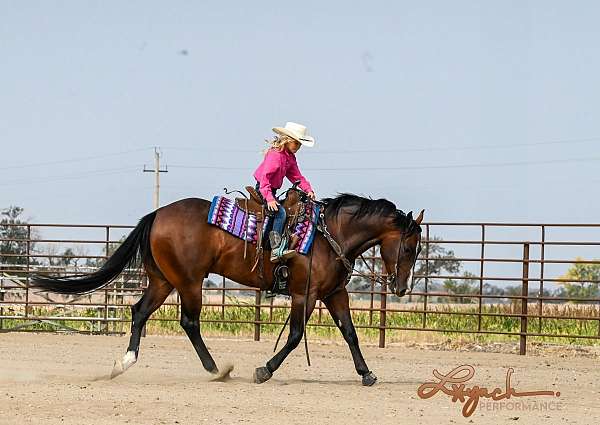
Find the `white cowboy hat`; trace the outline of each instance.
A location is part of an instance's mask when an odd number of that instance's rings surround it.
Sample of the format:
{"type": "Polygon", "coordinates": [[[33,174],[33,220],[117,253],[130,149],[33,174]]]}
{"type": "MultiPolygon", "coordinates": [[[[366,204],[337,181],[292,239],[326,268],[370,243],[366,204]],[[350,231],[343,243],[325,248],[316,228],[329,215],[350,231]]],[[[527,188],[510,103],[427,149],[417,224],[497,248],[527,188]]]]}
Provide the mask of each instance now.
{"type": "Polygon", "coordinates": [[[272,129],[275,133],[288,136],[299,142],[303,145],[308,147],[312,147],[315,143],[315,139],[312,137],[307,135],[307,128],[303,125],[297,123],[291,122],[286,122],[285,127],[276,127],[272,129]]]}

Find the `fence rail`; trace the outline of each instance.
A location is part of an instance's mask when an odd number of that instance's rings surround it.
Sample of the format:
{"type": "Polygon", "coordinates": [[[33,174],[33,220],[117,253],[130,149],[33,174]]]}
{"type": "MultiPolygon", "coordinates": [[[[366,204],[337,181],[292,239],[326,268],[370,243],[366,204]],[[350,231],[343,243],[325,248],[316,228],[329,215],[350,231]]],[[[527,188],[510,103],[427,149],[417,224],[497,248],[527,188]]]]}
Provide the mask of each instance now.
{"type": "MultiPolygon", "coordinates": [[[[597,343],[600,338],[600,260],[595,260],[600,242],[600,224],[440,223],[424,223],[422,238],[423,249],[413,276],[415,290],[401,300],[375,282],[383,272],[383,264],[376,250],[371,250],[359,266],[364,277],[354,276],[350,284],[351,308],[357,328],[377,334],[380,347],[384,347],[389,337],[403,331],[416,331],[519,338],[520,354],[525,354],[528,338],[579,340],[597,343]]],[[[30,279],[33,273],[52,272],[63,274],[92,272],[107,257],[132,226],[116,225],[0,224],[0,331],[55,330],[102,333],[124,333],[130,320],[129,306],[137,300],[146,284],[145,276],[138,270],[130,270],[106,288],[84,296],[70,297],[40,292],[30,287],[30,279]]],[[[207,281],[204,290],[202,322],[210,324],[238,324],[253,327],[254,339],[259,340],[265,327],[282,325],[289,306],[285,300],[267,299],[256,289],[238,286],[221,278],[215,282],[207,281]]],[[[164,322],[178,322],[181,309],[176,292],[150,320],[164,322]]],[[[324,305],[319,302],[308,326],[335,328],[324,305]]]]}

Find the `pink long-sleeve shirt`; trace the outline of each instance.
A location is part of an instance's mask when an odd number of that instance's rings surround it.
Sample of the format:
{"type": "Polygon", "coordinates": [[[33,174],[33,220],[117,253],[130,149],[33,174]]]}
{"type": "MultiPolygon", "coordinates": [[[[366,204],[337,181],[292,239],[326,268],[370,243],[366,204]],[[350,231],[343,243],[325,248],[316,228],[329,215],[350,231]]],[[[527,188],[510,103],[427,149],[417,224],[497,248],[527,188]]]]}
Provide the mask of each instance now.
{"type": "Polygon", "coordinates": [[[253,175],[260,185],[260,191],[264,198],[269,202],[275,200],[272,191],[281,188],[285,176],[292,182],[300,181],[299,188],[307,192],[311,192],[312,188],[310,184],[301,173],[298,167],[295,155],[286,149],[280,151],[276,149],[270,149],[265,155],[263,161],[255,171],[253,175]]]}

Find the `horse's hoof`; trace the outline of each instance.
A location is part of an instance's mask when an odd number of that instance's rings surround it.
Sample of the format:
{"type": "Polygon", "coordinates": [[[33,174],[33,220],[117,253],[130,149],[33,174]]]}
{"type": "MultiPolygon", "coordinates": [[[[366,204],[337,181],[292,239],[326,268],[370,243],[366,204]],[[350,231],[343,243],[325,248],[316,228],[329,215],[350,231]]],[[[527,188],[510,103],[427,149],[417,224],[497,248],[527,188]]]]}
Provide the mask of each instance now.
{"type": "Polygon", "coordinates": [[[226,382],[230,380],[231,378],[230,374],[231,372],[234,368],[233,364],[226,364],[221,370],[217,370],[213,372],[211,372],[213,375],[210,380],[212,382],[226,382]]]}
{"type": "Polygon", "coordinates": [[[122,374],[129,368],[136,363],[137,359],[137,354],[133,351],[128,351],[120,362],[115,361],[112,372],[111,371],[110,380],[122,374]]]}
{"type": "Polygon", "coordinates": [[[371,386],[375,384],[377,380],[377,378],[370,370],[369,372],[362,376],[362,385],[365,386],[371,386]]]}
{"type": "Polygon", "coordinates": [[[118,376],[124,373],[124,370],[121,362],[119,362],[115,361],[110,375],[110,379],[113,379],[118,376]]]}
{"type": "Polygon", "coordinates": [[[253,377],[255,383],[260,384],[265,382],[271,378],[273,374],[269,371],[267,367],[258,367],[260,368],[256,368],[253,377]]]}

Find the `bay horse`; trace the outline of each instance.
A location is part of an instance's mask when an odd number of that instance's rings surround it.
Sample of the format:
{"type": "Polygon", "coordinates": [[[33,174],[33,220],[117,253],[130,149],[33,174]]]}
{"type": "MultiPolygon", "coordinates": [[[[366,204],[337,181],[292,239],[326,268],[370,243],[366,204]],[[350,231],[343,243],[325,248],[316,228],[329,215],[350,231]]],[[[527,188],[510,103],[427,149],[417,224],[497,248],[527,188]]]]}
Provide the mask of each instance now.
{"type": "MultiPolygon", "coordinates": [[[[187,198],[163,207],[143,217],[121,245],[99,270],[90,274],[66,277],[36,276],[31,280],[34,286],[50,291],[65,294],[81,294],[105,287],[126,268],[141,262],[147,274],[149,282],[140,300],[132,306],[131,335],[127,351],[120,364],[116,363],[113,377],[123,372],[137,361],[142,330],[150,315],[161,306],[173,289],[178,291],[181,301],[181,313],[180,324],[189,338],[205,369],[216,376],[219,371],[201,336],[199,319],[202,306],[203,279],[210,273],[218,274],[244,285],[265,290],[271,287],[273,265],[265,260],[263,277],[257,270],[252,271],[253,255],[244,256],[244,241],[208,223],[208,214],[211,202],[203,199],[187,198]]],[[[267,381],[301,340],[305,327],[318,299],[323,301],[348,345],[358,374],[362,377],[362,385],[371,386],[378,380],[369,369],[362,355],[349,308],[349,297],[345,285],[350,272],[349,267],[363,252],[378,244],[386,270],[388,287],[400,298],[407,292],[409,280],[420,248],[422,211],[416,219],[398,210],[392,202],[384,199],[373,200],[350,194],[342,194],[336,197],[323,200],[324,210],[320,218],[320,231],[315,235],[311,255],[298,255],[287,261],[290,272],[289,291],[291,298],[290,327],[287,343],[262,367],[255,368],[254,381],[259,384],[267,381]],[[326,234],[338,244],[337,254],[326,234]]]]}

